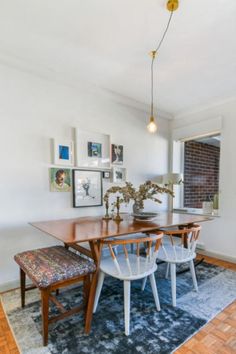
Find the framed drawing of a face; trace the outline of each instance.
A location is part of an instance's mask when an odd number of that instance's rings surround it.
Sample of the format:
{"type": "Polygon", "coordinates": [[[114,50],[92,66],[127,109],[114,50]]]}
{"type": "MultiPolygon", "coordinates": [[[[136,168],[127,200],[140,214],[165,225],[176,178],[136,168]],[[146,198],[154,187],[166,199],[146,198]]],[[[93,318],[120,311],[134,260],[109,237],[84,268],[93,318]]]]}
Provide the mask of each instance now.
{"type": "Polygon", "coordinates": [[[112,164],[117,165],[122,165],[123,163],[123,145],[112,144],[111,147],[111,152],[112,164]]]}
{"type": "Polygon", "coordinates": [[[50,177],[50,191],[53,192],[71,192],[71,170],[69,169],[55,168],[51,168],[49,169],[50,177]]]}
{"type": "Polygon", "coordinates": [[[73,171],[73,207],[84,207],[101,206],[103,201],[102,194],[102,171],[84,170],[77,169],[73,171]]]}

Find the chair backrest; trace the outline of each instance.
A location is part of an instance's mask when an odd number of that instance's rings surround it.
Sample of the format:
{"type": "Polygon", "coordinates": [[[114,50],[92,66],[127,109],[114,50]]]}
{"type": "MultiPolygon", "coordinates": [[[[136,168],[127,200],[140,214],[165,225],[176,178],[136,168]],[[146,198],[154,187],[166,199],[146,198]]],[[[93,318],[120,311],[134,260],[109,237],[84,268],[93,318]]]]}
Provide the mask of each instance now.
{"type": "Polygon", "coordinates": [[[159,247],[163,236],[163,231],[159,231],[154,234],[143,236],[137,238],[133,238],[127,239],[129,238],[121,239],[117,238],[111,239],[105,239],[101,241],[102,245],[107,245],[110,251],[111,256],[117,269],[120,274],[121,270],[118,258],[113,248],[120,245],[122,246],[125,257],[128,265],[130,262],[130,254],[127,248],[127,245],[136,245],[135,253],[132,253],[132,257],[133,259],[135,254],[139,261],[141,247],[142,243],[144,245],[144,249],[146,249],[145,256],[147,263],[155,264],[158,254],[159,247]]]}
{"type": "MultiPolygon", "coordinates": [[[[176,247],[180,247],[184,249],[188,250],[188,254],[190,257],[193,253],[194,254],[201,229],[201,226],[197,225],[193,225],[192,227],[188,228],[183,228],[179,230],[162,230],[164,234],[164,235],[169,237],[169,246],[171,245],[173,249],[174,255],[175,253],[176,259],[178,258],[180,254],[177,255],[176,251],[176,247]],[[182,238],[180,243],[178,238],[182,238]]],[[[166,258],[170,258],[168,256],[168,252],[167,247],[163,241],[162,243],[162,249],[165,254],[166,254],[166,258]]],[[[185,252],[185,256],[186,258],[186,254],[185,252]]]]}

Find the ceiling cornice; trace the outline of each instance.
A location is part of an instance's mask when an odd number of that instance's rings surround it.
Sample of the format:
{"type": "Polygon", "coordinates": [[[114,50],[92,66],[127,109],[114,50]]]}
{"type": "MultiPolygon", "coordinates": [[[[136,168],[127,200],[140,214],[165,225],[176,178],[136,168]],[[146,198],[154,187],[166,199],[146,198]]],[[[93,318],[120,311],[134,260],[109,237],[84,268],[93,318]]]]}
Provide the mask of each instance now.
{"type": "Polygon", "coordinates": [[[173,115],[173,119],[176,120],[184,118],[187,116],[196,114],[207,110],[212,108],[226,104],[231,102],[236,101],[236,93],[235,95],[219,100],[215,100],[210,103],[199,106],[200,105],[193,107],[183,110],[173,115]]]}

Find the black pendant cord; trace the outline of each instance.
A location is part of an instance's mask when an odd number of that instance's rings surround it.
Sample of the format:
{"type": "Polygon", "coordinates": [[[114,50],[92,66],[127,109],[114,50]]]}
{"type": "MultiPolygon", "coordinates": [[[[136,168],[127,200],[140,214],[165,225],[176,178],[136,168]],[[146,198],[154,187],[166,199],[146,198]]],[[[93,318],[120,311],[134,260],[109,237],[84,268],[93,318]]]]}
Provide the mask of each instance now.
{"type": "Polygon", "coordinates": [[[168,22],[164,32],[160,41],[158,44],[156,49],[152,53],[151,71],[151,117],[155,116],[154,115],[154,111],[153,104],[154,99],[153,96],[154,96],[153,91],[153,73],[154,61],[156,57],[156,55],[160,48],[163,42],[169,28],[173,14],[173,10],[172,12],[171,10],[168,22]]]}

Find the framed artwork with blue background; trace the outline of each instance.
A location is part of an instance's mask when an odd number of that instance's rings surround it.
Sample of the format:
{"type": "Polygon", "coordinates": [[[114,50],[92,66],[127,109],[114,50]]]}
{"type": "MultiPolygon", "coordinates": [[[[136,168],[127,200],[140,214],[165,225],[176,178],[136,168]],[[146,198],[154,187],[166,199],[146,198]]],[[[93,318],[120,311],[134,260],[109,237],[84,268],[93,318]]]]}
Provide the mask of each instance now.
{"type": "Polygon", "coordinates": [[[90,157],[94,157],[101,158],[102,156],[102,145],[101,143],[89,142],[88,143],[88,156],[90,157]]]}
{"type": "Polygon", "coordinates": [[[110,164],[111,161],[110,156],[110,135],[97,132],[87,131],[80,128],[75,128],[75,139],[76,161],[76,166],[81,168],[98,169],[102,170],[106,169],[110,169],[111,165],[110,164]]]}
{"type": "Polygon", "coordinates": [[[74,165],[74,145],[73,141],[65,140],[58,140],[54,139],[53,141],[54,155],[53,162],[55,165],[72,166],[74,165]]]}

